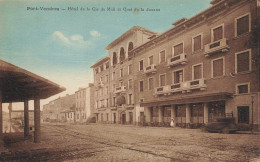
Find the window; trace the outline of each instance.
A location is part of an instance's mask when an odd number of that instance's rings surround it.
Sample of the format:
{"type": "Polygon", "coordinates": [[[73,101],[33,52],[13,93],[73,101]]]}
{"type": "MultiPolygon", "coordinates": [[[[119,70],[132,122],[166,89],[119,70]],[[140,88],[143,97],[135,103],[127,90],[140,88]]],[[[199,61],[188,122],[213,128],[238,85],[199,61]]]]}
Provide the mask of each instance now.
{"type": "Polygon", "coordinates": [[[238,84],[236,90],[237,90],[237,94],[245,94],[249,93],[249,83],[245,83],[241,84],[238,84]]]}
{"type": "Polygon", "coordinates": [[[236,63],[235,61],[236,65],[236,73],[244,72],[249,71],[251,71],[251,50],[246,50],[235,54],[236,58],[235,57],[236,63]]]}
{"type": "Polygon", "coordinates": [[[106,99],[106,107],[110,106],[109,105],[109,99],[106,99]]]}
{"type": "Polygon", "coordinates": [[[132,66],[131,63],[128,67],[128,75],[132,74],[132,66]]]}
{"type": "Polygon", "coordinates": [[[121,62],[125,60],[125,52],[123,47],[121,47],[120,50],[120,62],[121,62]]]}
{"type": "Polygon", "coordinates": [[[115,72],[113,72],[112,75],[112,80],[116,79],[115,78],[115,72]]]}
{"type": "Polygon", "coordinates": [[[140,61],[139,62],[139,71],[143,70],[143,60],[142,60],[140,61]]]}
{"type": "Polygon", "coordinates": [[[202,64],[197,64],[199,65],[193,65],[193,70],[192,68],[193,72],[193,77],[192,75],[193,80],[195,80],[203,78],[203,70],[202,72],[203,69],[202,64]]]}
{"type": "Polygon", "coordinates": [[[139,101],[140,103],[144,102],[144,99],[142,97],[139,101]]]}
{"type": "Polygon", "coordinates": [[[166,61],[166,54],[165,50],[164,50],[160,52],[159,55],[159,60],[160,58],[159,62],[161,63],[166,61]]]}
{"type": "Polygon", "coordinates": [[[123,82],[121,80],[120,84],[120,87],[123,86],[123,82]]]}
{"type": "Polygon", "coordinates": [[[224,58],[217,58],[219,59],[212,60],[212,75],[210,76],[215,77],[223,76],[224,74],[224,58]]]}
{"type": "Polygon", "coordinates": [[[173,49],[173,55],[176,56],[181,54],[184,53],[184,49],[183,46],[184,48],[183,44],[185,43],[181,43],[179,44],[174,46],[173,49]]]}
{"type": "Polygon", "coordinates": [[[113,97],[113,106],[117,105],[116,104],[116,97],[113,97]]]}
{"type": "Polygon", "coordinates": [[[222,26],[219,26],[215,28],[212,29],[212,42],[218,41],[219,40],[223,38],[224,36],[224,29],[223,31],[224,25],[220,25],[222,26]]]}
{"type": "Polygon", "coordinates": [[[128,57],[131,57],[131,52],[130,52],[133,48],[133,42],[129,42],[128,47],[128,57]]]}
{"type": "Polygon", "coordinates": [[[148,81],[148,88],[149,90],[153,90],[154,88],[154,82],[153,78],[149,78],[148,81]]]}
{"type": "Polygon", "coordinates": [[[132,99],[132,94],[128,94],[128,101],[129,105],[133,104],[132,99]]]}
{"type": "Polygon", "coordinates": [[[148,59],[149,66],[150,65],[154,64],[153,63],[153,56],[150,56],[148,59]]]}
{"type": "Polygon", "coordinates": [[[106,87],[106,94],[110,93],[109,92],[108,87],[106,87]]]}
{"type": "Polygon", "coordinates": [[[128,89],[132,89],[132,79],[129,79],[128,84],[128,89]]]}
{"type": "Polygon", "coordinates": [[[113,84],[113,85],[112,88],[113,86],[113,91],[115,91],[115,84],[113,84]]]}
{"type": "Polygon", "coordinates": [[[173,83],[176,84],[183,82],[183,70],[177,70],[179,71],[174,71],[173,74],[173,83]]]}
{"type": "Polygon", "coordinates": [[[246,14],[241,16],[235,19],[235,36],[239,36],[246,33],[250,32],[251,29],[249,28],[251,28],[250,23],[250,14],[248,13],[246,14]]]}
{"type": "Polygon", "coordinates": [[[116,52],[113,52],[113,65],[117,64],[117,56],[116,52]]]}
{"type": "Polygon", "coordinates": [[[139,84],[139,91],[142,92],[143,92],[144,88],[144,86],[143,81],[140,81],[139,84]]]}
{"type": "Polygon", "coordinates": [[[161,87],[166,85],[166,74],[161,74],[159,79],[160,83],[159,86],[161,87]]]}
{"type": "Polygon", "coordinates": [[[120,69],[120,77],[123,77],[123,69],[120,69]]]}
{"type": "Polygon", "coordinates": [[[103,70],[103,65],[101,65],[100,68],[100,72],[104,71],[103,70]]]}
{"type": "Polygon", "coordinates": [[[105,67],[107,70],[109,67],[109,62],[106,62],[105,67]]]}
{"type": "Polygon", "coordinates": [[[192,43],[192,51],[195,52],[201,49],[202,49],[202,34],[199,35],[194,37],[193,36],[192,43]]]}

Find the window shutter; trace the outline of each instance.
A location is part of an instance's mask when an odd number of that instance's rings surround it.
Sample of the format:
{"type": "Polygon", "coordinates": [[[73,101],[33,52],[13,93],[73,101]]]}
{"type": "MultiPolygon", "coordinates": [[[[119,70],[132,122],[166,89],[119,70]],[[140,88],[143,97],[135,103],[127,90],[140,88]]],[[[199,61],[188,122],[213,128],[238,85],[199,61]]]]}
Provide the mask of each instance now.
{"type": "Polygon", "coordinates": [[[202,65],[196,65],[198,66],[194,66],[194,80],[199,79],[203,78],[202,77],[202,65]]]}
{"type": "Polygon", "coordinates": [[[245,33],[249,32],[249,15],[248,15],[246,16],[245,16],[241,18],[237,19],[237,36],[241,35],[245,33]]]}
{"type": "Polygon", "coordinates": [[[179,55],[183,53],[183,43],[181,43],[175,46],[174,47],[174,54],[175,56],[179,55]]]}
{"type": "Polygon", "coordinates": [[[217,41],[223,38],[223,28],[221,25],[220,27],[213,29],[213,39],[214,37],[213,41],[217,41]]]}
{"type": "Polygon", "coordinates": [[[249,52],[243,52],[245,53],[238,54],[237,57],[237,72],[240,72],[249,71],[249,52]]]}
{"type": "Polygon", "coordinates": [[[213,61],[213,77],[222,76],[223,76],[223,59],[221,59],[213,61]]]}
{"type": "Polygon", "coordinates": [[[194,39],[194,44],[193,48],[194,52],[200,49],[201,49],[201,35],[198,36],[192,39],[194,39]]]}

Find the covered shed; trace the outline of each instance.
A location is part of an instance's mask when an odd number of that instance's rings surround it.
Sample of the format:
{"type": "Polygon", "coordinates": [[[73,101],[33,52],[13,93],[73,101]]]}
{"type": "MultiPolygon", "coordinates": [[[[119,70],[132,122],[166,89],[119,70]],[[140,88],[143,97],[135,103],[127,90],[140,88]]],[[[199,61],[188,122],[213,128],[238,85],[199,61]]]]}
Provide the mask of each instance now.
{"type": "Polygon", "coordinates": [[[34,142],[40,142],[40,100],[45,99],[49,97],[59,93],[66,90],[66,89],[42,77],[9,63],[4,61],[0,59],[0,138],[2,142],[3,136],[3,128],[2,107],[2,103],[24,102],[24,135],[25,137],[29,135],[29,120],[28,101],[33,99],[34,103],[34,123],[35,128],[34,135],[34,142]]]}

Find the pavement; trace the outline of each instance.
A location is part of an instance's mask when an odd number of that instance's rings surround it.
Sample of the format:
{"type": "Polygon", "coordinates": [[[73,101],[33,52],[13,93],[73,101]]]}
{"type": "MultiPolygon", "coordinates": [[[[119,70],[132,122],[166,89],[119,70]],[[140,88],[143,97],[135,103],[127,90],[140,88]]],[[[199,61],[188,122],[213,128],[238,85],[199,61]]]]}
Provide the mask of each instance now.
{"type": "Polygon", "coordinates": [[[13,143],[5,149],[9,150],[1,154],[0,161],[92,161],[167,161],[254,161],[260,161],[260,133],[251,134],[240,132],[243,134],[230,134],[208,133],[202,132],[198,129],[169,128],[159,127],[142,127],[129,125],[99,124],[82,125],[62,124],[42,124],[41,129],[41,142],[36,144],[29,140],[13,143]]]}

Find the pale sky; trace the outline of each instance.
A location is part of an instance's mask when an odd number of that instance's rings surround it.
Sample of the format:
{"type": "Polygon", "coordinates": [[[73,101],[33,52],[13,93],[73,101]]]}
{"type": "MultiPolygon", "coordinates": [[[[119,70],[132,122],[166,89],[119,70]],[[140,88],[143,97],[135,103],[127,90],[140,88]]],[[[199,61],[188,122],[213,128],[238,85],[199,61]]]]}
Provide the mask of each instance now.
{"type": "MultiPolygon", "coordinates": [[[[0,58],[15,65],[25,69],[52,81],[66,88],[67,91],[45,100],[41,100],[41,105],[48,103],[50,101],[66,94],[72,94],[80,87],[87,87],[88,83],[93,83],[93,74],[90,66],[103,57],[107,56],[107,52],[104,48],[110,43],[133,26],[138,25],[155,32],[161,33],[173,27],[172,23],[183,17],[189,18],[211,6],[209,0],[112,0],[38,0],[21,0],[17,1],[9,0],[0,0],[0,58]],[[41,7],[46,8],[59,8],[59,11],[51,10],[41,10],[41,7]],[[78,11],[68,11],[69,7],[78,7],[78,11]],[[135,8],[143,8],[145,11],[134,12],[135,8]],[[107,11],[107,7],[115,8],[115,11],[107,11]],[[158,9],[161,11],[147,11],[147,8],[152,9],[158,9]],[[100,11],[103,7],[106,11],[100,11]],[[79,9],[84,7],[84,11],[79,9]],[[39,10],[31,10],[37,8],[39,10]],[[87,8],[91,9],[88,12],[87,8]]],[[[17,104],[16,108],[21,108],[21,104],[17,104]]],[[[30,108],[33,108],[31,103],[30,108]]]]}

